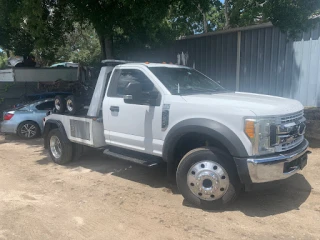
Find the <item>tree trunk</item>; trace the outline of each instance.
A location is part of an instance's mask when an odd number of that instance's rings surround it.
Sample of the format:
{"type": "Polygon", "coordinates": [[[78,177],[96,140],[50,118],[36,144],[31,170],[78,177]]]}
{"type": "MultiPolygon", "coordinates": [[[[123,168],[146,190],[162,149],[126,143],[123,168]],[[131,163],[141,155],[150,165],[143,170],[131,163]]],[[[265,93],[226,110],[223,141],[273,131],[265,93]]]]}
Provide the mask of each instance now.
{"type": "Polygon", "coordinates": [[[208,24],[207,20],[206,15],[205,13],[202,13],[203,17],[203,23],[204,33],[207,33],[208,31],[208,24]]]}
{"type": "Polygon", "coordinates": [[[113,59],[113,42],[112,37],[105,35],[101,36],[99,36],[100,46],[101,48],[102,60],[107,59],[113,59]]]}
{"type": "Polygon", "coordinates": [[[203,18],[203,33],[207,33],[208,31],[208,26],[206,14],[201,7],[200,2],[197,6],[197,8],[201,14],[203,18]]]}
{"type": "Polygon", "coordinates": [[[229,14],[229,0],[225,0],[224,14],[225,16],[225,24],[224,29],[228,29],[230,27],[229,14]]]}

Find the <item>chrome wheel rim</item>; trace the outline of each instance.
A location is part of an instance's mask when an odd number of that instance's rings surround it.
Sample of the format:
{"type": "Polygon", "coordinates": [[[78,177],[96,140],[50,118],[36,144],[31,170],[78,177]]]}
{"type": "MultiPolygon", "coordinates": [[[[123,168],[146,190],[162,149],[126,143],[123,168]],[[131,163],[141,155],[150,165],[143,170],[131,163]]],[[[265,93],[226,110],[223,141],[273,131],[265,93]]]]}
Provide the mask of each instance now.
{"type": "Polygon", "coordinates": [[[73,104],[72,100],[68,99],[66,104],[67,106],[67,110],[70,112],[74,111],[73,110],[73,104]]]}
{"type": "Polygon", "coordinates": [[[62,154],[62,149],[60,139],[56,136],[51,136],[50,141],[50,148],[52,155],[56,158],[60,158],[62,154]]]}
{"type": "Polygon", "coordinates": [[[21,129],[20,131],[21,135],[22,135],[27,138],[31,138],[35,136],[37,134],[37,130],[35,125],[31,124],[24,124],[21,129]]]}
{"type": "Polygon", "coordinates": [[[187,183],[190,190],[194,195],[203,200],[209,201],[213,201],[219,199],[227,192],[229,185],[229,178],[227,173],[225,169],[219,164],[213,161],[208,160],[204,160],[196,163],[189,169],[187,177],[187,183]]]}
{"type": "Polygon", "coordinates": [[[59,99],[55,99],[55,108],[58,110],[62,109],[61,108],[61,104],[59,99]]]}

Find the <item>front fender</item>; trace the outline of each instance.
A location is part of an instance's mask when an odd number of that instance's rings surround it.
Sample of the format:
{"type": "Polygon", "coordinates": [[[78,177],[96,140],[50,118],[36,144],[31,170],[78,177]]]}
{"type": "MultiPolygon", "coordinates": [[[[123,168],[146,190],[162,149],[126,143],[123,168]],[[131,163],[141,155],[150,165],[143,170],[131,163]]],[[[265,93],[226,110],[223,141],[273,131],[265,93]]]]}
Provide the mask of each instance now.
{"type": "Polygon", "coordinates": [[[224,145],[228,150],[233,157],[247,157],[248,153],[245,147],[242,142],[239,138],[234,132],[224,125],[220,123],[213,120],[197,118],[182,121],[177,124],[171,128],[166,137],[164,142],[163,153],[163,159],[167,162],[175,161],[173,158],[174,154],[174,150],[180,138],[185,134],[194,132],[197,133],[201,133],[209,136],[224,145]]]}
{"type": "Polygon", "coordinates": [[[50,119],[45,122],[45,124],[43,133],[44,143],[44,148],[47,148],[48,146],[48,140],[47,138],[50,131],[51,130],[56,128],[60,129],[59,130],[62,134],[62,140],[64,143],[68,143],[70,142],[68,138],[65,130],[63,125],[61,121],[57,120],[50,119]]]}

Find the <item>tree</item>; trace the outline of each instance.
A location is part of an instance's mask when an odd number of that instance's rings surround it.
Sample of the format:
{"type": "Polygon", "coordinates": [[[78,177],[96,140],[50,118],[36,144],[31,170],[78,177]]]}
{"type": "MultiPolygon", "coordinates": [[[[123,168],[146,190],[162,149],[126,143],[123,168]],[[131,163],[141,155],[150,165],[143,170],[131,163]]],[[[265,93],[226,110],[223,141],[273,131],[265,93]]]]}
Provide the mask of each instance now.
{"type": "Polygon", "coordinates": [[[33,49],[37,49],[42,55],[42,57],[52,58],[54,53],[63,41],[64,33],[72,30],[72,22],[71,16],[68,11],[67,6],[63,1],[49,0],[0,0],[0,45],[3,49],[12,51],[17,55],[28,55],[33,49]]]}
{"type": "MultiPolygon", "coordinates": [[[[0,25],[7,23],[6,28],[2,35],[9,36],[9,32],[15,33],[17,29],[27,34],[30,41],[29,47],[38,49],[41,54],[50,57],[56,52],[58,45],[64,42],[65,32],[73,32],[73,22],[86,23],[90,23],[94,28],[98,35],[102,54],[102,58],[113,58],[113,44],[115,40],[119,42],[129,42],[134,45],[141,46],[146,46],[151,45],[155,42],[160,43],[161,39],[165,39],[171,35],[169,24],[164,18],[167,16],[170,3],[175,0],[142,0],[138,1],[124,0],[28,0],[0,0],[1,7],[0,12],[4,15],[2,22],[0,16],[0,25]]],[[[16,44],[12,45],[5,44],[13,42],[14,36],[7,39],[0,39],[0,45],[11,50],[16,50],[16,44]]]]}
{"type": "Polygon", "coordinates": [[[14,19],[12,13],[16,12],[18,8],[18,3],[15,1],[0,0],[1,11],[0,12],[0,45],[5,51],[9,52],[9,50],[16,52],[16,54],[22,55],[26,53],[30,53],[34,46],[33,40],[30,35],[25,29],[18,26],[14,19]]]}
{"type": "MultiPolygon", "coordinates": [[[[57,57],[61,59],[77,59],[81,61],[88,61],[86,56],[73,49],[80,49],[79,46],[93,50],[90,46],[85,44],[85,39],[88,39],[89,35],[84,36],[83,42],[78,36],[78,23],[82,26],[88,26],[88,33],[94,29],[99,42],[102,59],[111,58],[122,53],[128,49],[153,49],[181,36],[212,31],[223,28],[245,26],[270,21],[282,30],[295,34],[311,25],[310,17],[320,9],[320,0],[226,0],[224,5],[218,0],[111,0],[0,0],[0,46],[6,51],[11,51],[22,56],[28,54],[33,50],[39,58],[53,61],[57,57]],[[62,54],[63,51],[70,51],[70,54],[62,54]],[[77,39],[78,43],[71,39],[77,39]]],[[[95,47],[97,42],[90,41],[95,47]]]]}
{"type": "Polygon", "coordinates": [[[175,36],[181,36],[190,35],[198,33],[204,33],[216,30],[221,28],[221,23],[223,20],[221,12],[223,5],[219,0],[202,0],[198,1],[194,0],[191,1],[187,0],[178,1],[172,5],[169,14],[168,19],[170,19],[172,29],[175,31],[175,36]]]}
{"type": "Polygon", "coordinates": [[[59,62],[69,61],[91,65],[99,62],[100,60],[101,54],[98,36],[93,28],[90,24],[86,23],[87,24],[74,23],[74,30],[69,33],[65,33],[65,40],[63,45],[58,50],[55,55],[55,60],[59,62]]]}
{"type": "Polygon", "coordinates": [[[294,36],[298,33],[307,29],[312,26],[315,21],[310,20],[310,17],[318,12],[320,8],[320,0],[225,0],[225,28],[232,27],[249,26],[247,25],[257,24],[270,21],[274,26],[279,27],[282,31],[287,32],[292,36],[294,36]]]}
{"type": "Polygon", "coordinates": [[[320,8],[320,0],[270,0],[263,5],[263,15],[269,20],[274,24],[272,25],[279,27],[283,31],[289,32],[290,35],[294,37],[299,33],[306,30],[314,25],[319,19],[312,20],[309,18],[313,15],[318,13],[320,8]]]}
{"type": "Polygon", "coordinates": [[[78,22],[86,21],[91,22],[99,37],[103,58],[113,58],[113,48],[114,40],[123,41],[130,41],[131,44],[136,45],[147,45],[162,38],[163,29],[169,30],[164,19],[167,16],[168,10],[171,0],[142,0],[138,1],[124,0],[67,0],[69,5],[78,22]]]}
{"type": "Polygon", "coordinates": [[[6,67],[7,57],[6,53],[2,51],[0,51],[0,69],[6,67]]]}

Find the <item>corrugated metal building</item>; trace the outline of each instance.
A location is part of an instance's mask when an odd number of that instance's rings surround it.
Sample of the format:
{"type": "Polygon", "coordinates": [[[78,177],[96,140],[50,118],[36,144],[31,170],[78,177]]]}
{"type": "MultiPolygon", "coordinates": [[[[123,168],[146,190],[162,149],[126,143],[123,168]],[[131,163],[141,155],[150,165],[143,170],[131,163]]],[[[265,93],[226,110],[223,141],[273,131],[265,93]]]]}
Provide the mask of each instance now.
{"type": "Polygon", "coordinates": [[[168,62],[177,63],[177,55],[183,53],[187,65],[195,68],[206,74],[215,80],[220,81],[222,85],[231,90],[235,90],[281,96],[296,99],[300,101],[306,106],[320,106],[320,26],[302,34],[295,40],[290,40],[286,34],[281,33],[279,29],[274,27],[269,23],[260,25],[190,36],[175,42],[174,45],[165,50],[162,50],[158,57],[168,62]]]}

